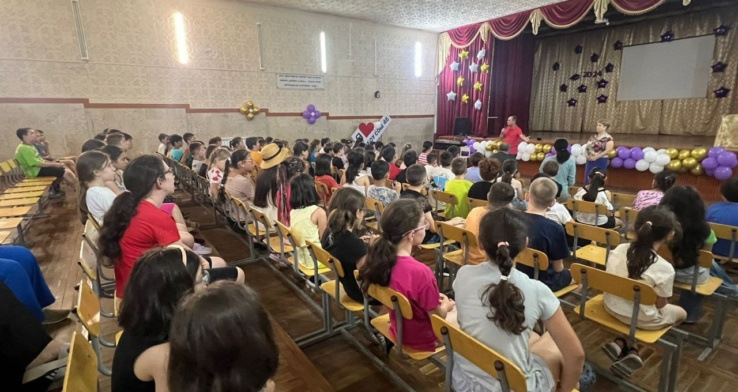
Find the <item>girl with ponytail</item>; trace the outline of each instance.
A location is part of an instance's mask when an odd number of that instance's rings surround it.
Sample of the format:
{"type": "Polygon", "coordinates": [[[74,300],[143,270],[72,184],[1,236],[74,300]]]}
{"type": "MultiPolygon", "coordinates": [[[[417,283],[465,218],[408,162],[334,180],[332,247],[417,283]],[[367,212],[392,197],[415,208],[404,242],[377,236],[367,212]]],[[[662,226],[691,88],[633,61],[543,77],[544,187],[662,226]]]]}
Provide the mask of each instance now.
{"type": "Polygon", "coordinates": [[[87,221],[88,214],[91,214],[96,221],[98,225],[102,224],[104,215],[113,203],[117,195],[106,186],[106,182],[110,182],[115,180],[115,170],[109,157],[106,153],[97,150],[93,150],[81,154],[77,160],[76,167],[80,185],[80,198],[79,203],[80,217],[83,224],[87,221]]]}
{"type": "Polygon", "coordinates": [[[652,185],[652,190],[643,190],[638,192],[633,203],[633,209],[640,210],[652,205],[658,205],[666,192],[675,185],[677,177],[675,173],[668,170],[663,170],[655,175],[652,185]]]}
{"type": "Polygon", "coordinates": [[[513,159],[509,159],[504,161],[496,179],[491,182],[495,183],[500,182],[509,184],[515,189],[515,197],[511,203],[513,207],[518,210],[525,211],[527,208],[527,204],[523,198],[524,196],[522,184],[519,180],[519,174],[517,161],[513,159]]]}
{"type": "Polygon", "coordinates": [[[214,150],[209,157],[209,169],[207,172],[207,177],[209,182],[210,194],[213,199],[217,198],[223,180],[229,170],[228,160],[230,159],[231,153],[227,148],[222,147],[214,150]]]}
{"type": "MultiPolygon", "coordinates": [[[[412,320],[404,320],[404,344],[413,349],[423,351],[433,351],[438,343],[435,337],[430,320],[430,314],[436,314],[455,323],[455,303],[443,294],[439,293],[435,275],[429,267],[412,257],[412,249],[421,244],[428,226],[423,213],[418,203],[411,199],[400,199],[389,204],[386,208],[381,221],[382,234],[370,246],[366,261],[359,267],[362,289],[366,293],[370,284],[388,287],[404,295],[412,305],[413,315],[412,320]]],[[[391,324],[389,332],[395,336],[397,326],[394,312],[389,312],[391,324]]]]}
{"type": "Polygon", "coordinates": [[[340,183],[342,187],[350,187],[359,191],[365,196],[368,188],[372,184],[367,175],[361,175],[361,173],[364,168],[364,154],[353,149],[347,156],[348,166],[341,179],[340,183]]]}
{"type": "MultiPolygon", "coordinates": [[[[638,318],[636,322],[639,329],[656,330],[680,323],[688,316],[683,308],[668,303],[668,299],[672,296],[672,292],[675,275],[675,267],[657,253],[660,247],[670,242],[681,229],[674,213],[664,206],[651,206],[640,211],[635,223],[636,239],[630,243],[622,244],[612,251],[608,259],[606,269],[608,273],[641,281],[653,287],[658,296],[655,306],[640,306],[638,318]]],[[[631,372],[644,366],[638,354],[635,341],[628,341],[628,337],[619,337],[602,348],[609,358],[617,363],[619,368],[625,368],[631,372]]],[[[605,292],[604,297],[605,309],[615,318],[627,325],[632,325],[633,302],[605,292]]]]}
{"type": "Polygon", "coordinates": [[[611,202],[611,193],[604,187],[607,179],[606,172],[598,167],[594,167],[588,174],[589,183],[581,188],[573,197],[576,200],[580,200],[597,203],[605,206],[608,212],[597,215],[593,213],[574,212],[574,218],[577,222],[609,229],[622,226],[622,221],[613,216],[614,208],[611,202]]]}
{"type": "MultiPolygon", "coordinates": [[[[559,301],[548,287],[516,269],[514,259],[527,245],[527,222],[524,214],[504,207],[487,213],[480,222],[480,242],[489,260],[479,264],[460,267],[453,285],[458,312],[458,323],[464,331],[512,361],[522,370],[526,377],[528,391],[569,391],[576,387],[584,365],[584,352],[582,346],[562,310],[559,301]],[[538,321],[542,321],[548,332],[538,336],[532,329],[538,321]]],[[[499,382],[458,354],[454,354],[453,386],[456,391],[499,390],[499,382]]]]}
{"type": "Polygon", "coordinates": [[[576,166],[575,159],[573,158],[568,150],[569,145],[566,139],[556,139],[552,150],[557,155],[550,157],[546,157],[542,162],[539,168],[539,172],[543,172],[543,168],[546,163],[553,160],[559,164],[559,170],[557,174],[553,179],[562,186],[561,195],[559,198],[560,201],[564,201],[570,197],[568,188],[576,183],[576,166]]]}

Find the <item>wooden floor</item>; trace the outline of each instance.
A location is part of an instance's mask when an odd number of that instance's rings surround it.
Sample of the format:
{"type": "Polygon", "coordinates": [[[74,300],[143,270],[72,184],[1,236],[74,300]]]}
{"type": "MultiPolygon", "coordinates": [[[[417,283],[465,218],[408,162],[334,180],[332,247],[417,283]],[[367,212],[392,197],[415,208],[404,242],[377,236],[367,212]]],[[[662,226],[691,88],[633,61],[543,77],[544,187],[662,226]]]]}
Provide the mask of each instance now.
{"type": "MultiPolygon", "coordinates": [[[[299,390],[394,391],[399,389],[346,339],[340,335],[303,349],[315,368],[282,361],[278,378],[278,391],[299,390]],[[331,387],[318,387],[322,379],[327,380],[331,387]],[[316,383],[309,382],[311,375],[315,376],[316,383]]],[[[36,243],[32,250],[38,259],[45,277],[57,299],[54,308],[71,308],[76,300],[75,286],[83,276],[76,262],[82,227],[78,219],[75,194],[54,202],[47,207],[50,217],[37,219],[32,225],[26,237],[36,243]]],[[[738,316],[733,305],[725,326],[725,341],[703,363],[696,360],[702,348],[690,343],[686,345],[680,363],[677,389],[681,391],[734,391],[738,382],[738,316]]],[[[265,263],[255,263],[244,267],[248,283],[260,293],[263,302],[276,323],[293,339],[319,328],[321,318],[265,263]]],[[[394,351],[384,361],[417,391],[442,391],[443,373],[430,361],[408,362],[398,358],[394,351]]],[[[571,311],[567,310],[568,317],[585,347],[587,360],[606,368],[610,364],[599,347],[616,336],[587,321],[582,321],[571,311]]],[[[198,235],[208,240],[227,261],[234,261],[249,258],[247,246],[227,227],[202,230],[198,235]]],[[[646,366],[633,375],[633,381],[646,390],[656,390],[661,354],[661,348],[644,347],[640,350],[646,366]]],[[[190,219],[205,225],[212,223],[212,215],[208,210],[183,203],[183,212],[191,214],[190,219]]],[[[350,332],[366,347],[376,355],[381,355],[377,346],[371,343],[359,327],[350,332]]],[[[693,326],[684,326],[684,330],[695,331],[706,329],[712,313],[710,303],[699,323],[693,326]]],[[[69,334],[78,326],[70,320],[49,330],[52,335],[69,334]]],[[[599,375],[594,391],[618,391],[615,384],[599,375]]],[[[103,335],[111,339],[116,330],[114,322],[103,318],[103,335]]],[[[109,377],[101,377],[101,391],[110,391],[109,377]]],[[[112,350],[103,348],[104,356],[109,366],[112,358],[112,350]]],[[[418,258],[431,263],[432,256],[420,254],[418,258]]]]}

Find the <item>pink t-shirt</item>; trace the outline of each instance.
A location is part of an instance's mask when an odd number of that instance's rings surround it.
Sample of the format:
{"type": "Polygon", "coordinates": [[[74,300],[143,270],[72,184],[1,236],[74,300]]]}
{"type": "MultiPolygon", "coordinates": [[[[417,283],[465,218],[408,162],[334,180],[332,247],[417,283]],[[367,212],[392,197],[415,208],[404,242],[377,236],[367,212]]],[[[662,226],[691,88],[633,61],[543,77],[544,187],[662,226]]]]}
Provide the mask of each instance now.
{"type": "Polygon", "coordinates": [[[644,190],[638,192],[634,201],[633,209],[637,210],[641,210],[647,207],[659,204],[664,195],[664,193],[660,191],[652,190],[644,190]]]}
{"type": "MultiPolygon", "coordinates": [[[[439,292],[434,274],[429,267],[410,256],[398,256],[397,261],[392,270],[389,287],[407,297],[410,302],[413,313],[413,319],[403,321],[404,335],[403,343],[413,349],[425,351],[434,351],[436,346],[436,338],[434,334],[428,312],[436,309],[439,305],[439,292]]],[[[396,338],[396,322],[394,312],[389,312],[391,322],[390,333],[396,338]]]]}

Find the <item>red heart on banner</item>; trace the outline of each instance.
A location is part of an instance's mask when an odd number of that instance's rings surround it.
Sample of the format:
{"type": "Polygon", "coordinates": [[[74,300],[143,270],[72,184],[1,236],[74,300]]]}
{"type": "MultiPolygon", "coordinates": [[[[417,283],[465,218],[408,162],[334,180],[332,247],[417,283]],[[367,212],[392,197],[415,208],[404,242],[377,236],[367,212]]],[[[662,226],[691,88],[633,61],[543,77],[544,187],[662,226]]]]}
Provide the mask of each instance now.
{"type": "Polygon", "coordinates": [[[374,130],[374,123],[369,122],[371,123],[361,123],[359,126],[359,131],[366,137],[364,138],[369,137],[369,136],[374,130]]]}

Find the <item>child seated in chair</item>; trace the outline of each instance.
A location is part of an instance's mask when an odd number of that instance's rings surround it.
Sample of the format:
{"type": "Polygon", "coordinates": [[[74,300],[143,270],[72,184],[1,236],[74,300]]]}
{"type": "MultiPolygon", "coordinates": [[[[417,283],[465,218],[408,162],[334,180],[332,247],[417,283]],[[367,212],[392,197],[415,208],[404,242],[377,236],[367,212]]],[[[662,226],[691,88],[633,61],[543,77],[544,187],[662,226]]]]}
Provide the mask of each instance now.
{"type": "Polygon", "coordinates": [[[575,212],[574,218],[577,222],[600,227],[610,229],[622,226],[622,221],[612,215],[614,208],[611,202],[611,195],[609,191],[605,189],[605,185],[607,178],[606,173],[602,168],[594,167],[588,175],[589,184],[581,187],[574,196],[574,200],[579,200],[597,203],[605,206],[607,211],[596,217],[594,213],[575,212]]]}
{"type": "Polygon", "coordinates": [[[371,166],[371,174],[374,184],[368,187],[367,193],[367,197],[375,199],[381,202],[385,206],[399,198],[399,194],[401,191],[401,187],[398,181],[392,181],[392,188],[387,187],[386,185],[389,180],[389,164],[384,161],[374,161],[371,166]]]}
{"type": "MultiPolygon", "coordinates": [[[[669,304],[668,300],[672,295],[675,272],[674,267],[657,253],[660,247],[673,239],[679,227],[676,216],[666,206],[650,206],[641,211],[636,219],[635,228],[637,239],[630,243],[622,244],[610,253],[606,268],[608,273],[641,281],[653,287],[658,297],[655,305],[640,305],[637,328],[647,330],[656,330],[680,323],[687,317],[686,310],[676,305],[669,304]]],[[[617,374],[628,377],[635,371],[643,366],[635,341],[620,337],[601,348],[614,363],[610,369],[617,374]]],[[[633,301],[621,298],[612,294],[604,293],[604,306],[608,313],[626,325],[632,324],[633,301]]]]}
{"type": "MultiPolygon", "coordinates": [[[[705,219],[709,222],[732,226],[738,226],[738,176],[734,176],[722,184],[721,191],[724,201],[711,205],[707,210],[705,219]]],[[[718,239],[712,249],[714,254],[726,257],[729,257],[731,242],[728,240],[718,239]]]]}
{"type": "MultiPolygon", "coordinates": [[[[494,183],[491,187],[487,195],[488,204],[485,206],[473,208],[468,215],[464,224],[465,229],[475,234],[479,239],[480,233],[480,223],[483,217],[491,211],[501,208],[511,208],[511,203],[515,196],[515,190],[508,183],[494,183]]],[[[470,264],[478,264],[488,259],[484,249],[480,246],[469,250],[469,260],[470,264]]]]}
{"type": "Polygon", "coordinates": [[[455,175],[451,169],[451,165],[454,158],[452,154],[448,151],[443,151],[445,152],[441,153],[439,161],[440,167],[436,167],[433,171],[432,177],[434,186],[439,190],[444,191],[448,181],[454,179],[455,175]]]}
{"type": "Polygon", "coordinates": [[[318,244],[327,227],[327,216],[325,210],[319,207],[320,198],[316,191],[313,178],[308,174],[302,173],[293,178],[290,183],[290,187],[291,193],[289,202],[291,207],[290,216],[291,229],[296,245],[300,248],[295,250],[299,261],[306,268],[313,269],[315,262],[306,246],[306,240],[318,244]]]}
{"type": "Polygon", "coordinates": [[[447,204],[445,212],[447,217],[457,217],[466,218],[469,212],[468,196],[469,190],[472,187],[473,183],[465,179],[465,175],[467,171],[466,158],[455,158],[452,162],[451,168],[455,178],[447,182],[445,192],[455,195],[458,200],[458,204],[454,206],[447,204]]]}
{"type": "MultiPolygon", "coordinates": [[[[410,165],[406,172],[406,178],[409,185],[407,189],[401,192],[400,199],[410,199],[415,201],[420,207],[423,212],[428,228],[426,235],[422,242],[424,244],[437,243],[440,239],[437,233],[435,220],[438,219],[434,212],[428,197],[423,194],[427,179],[425,176],[425,170],[420,164],[410,165]]],[[[454,218],[447,222],[456,225],[463,224],[464,220],[461,218],[454,218]]]]}
{"type": "Polygon", "coordinates": [[[658,205],[666,192],[675,185],[677,177],[672,171],[665,170],[656,174],[652,183],[652,190],[642,190],[637,193],[633,205],[633,209],[638,210],[642,210],[642,209],[652,205],[658,205]]]}

